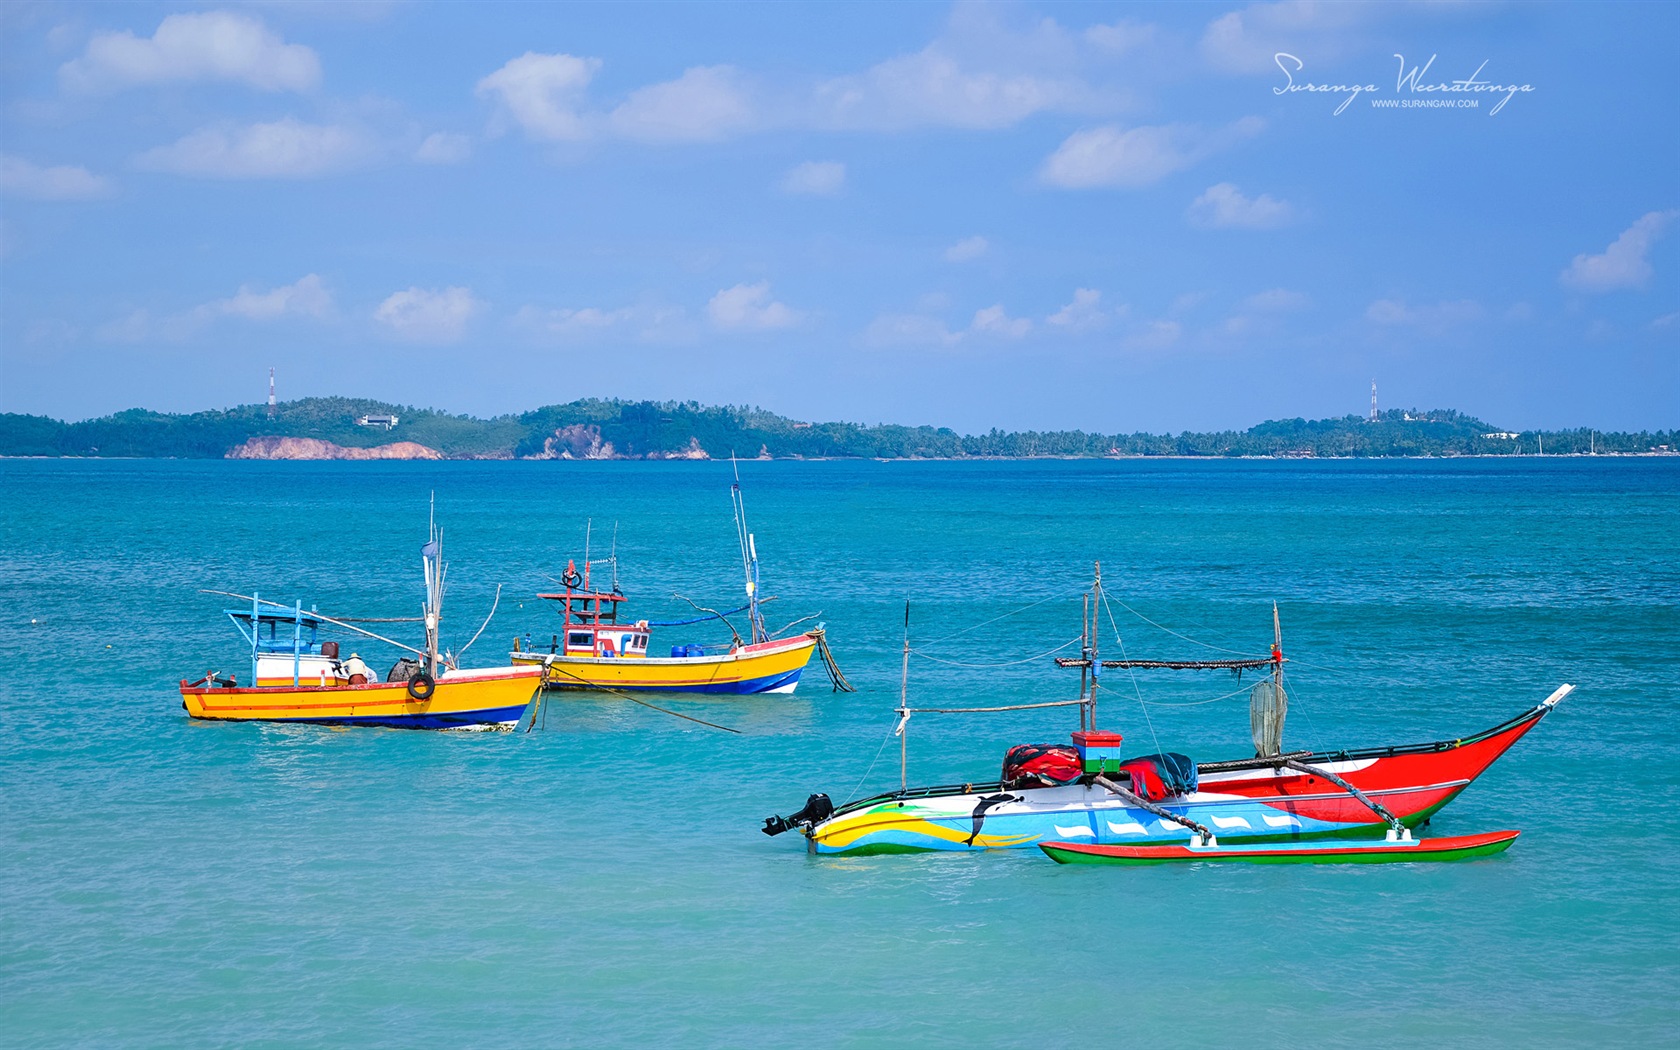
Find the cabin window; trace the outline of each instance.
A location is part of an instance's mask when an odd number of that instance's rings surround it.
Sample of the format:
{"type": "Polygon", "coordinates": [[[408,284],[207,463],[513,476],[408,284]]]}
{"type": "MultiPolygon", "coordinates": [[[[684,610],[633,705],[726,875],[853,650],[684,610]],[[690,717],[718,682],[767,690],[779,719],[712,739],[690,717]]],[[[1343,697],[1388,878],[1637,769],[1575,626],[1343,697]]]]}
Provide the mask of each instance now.
{"type": "Polygon", "coordinates": [[[569,648],[593,648],[593,639],[592,634],[585,632],[573,632],[568,634],[567,644],[569,648]]]}
{"type": "Polygon", "coordinates": [[[633,636],[631,642],[632,647],[636,650],[641,651],[646,649],[648,642],[648,637],[644,635],[640,636],[633,636]]]}

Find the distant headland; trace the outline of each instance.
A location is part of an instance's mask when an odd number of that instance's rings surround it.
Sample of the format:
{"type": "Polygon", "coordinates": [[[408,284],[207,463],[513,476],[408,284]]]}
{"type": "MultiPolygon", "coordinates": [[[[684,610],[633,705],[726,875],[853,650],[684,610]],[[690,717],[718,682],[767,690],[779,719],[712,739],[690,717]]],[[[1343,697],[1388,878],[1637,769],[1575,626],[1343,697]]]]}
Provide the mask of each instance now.
{"type": "Polygon", "coordinates": [[[1604,432],[1590,429],[1511,432],[1453,410],[1396,410],[1324,420],[1272,420],[1240,431],[1104,434],[1073,430],[960,434],[947,428],[800,422],[755,408],[701,406],[697,403],[588,399],[487,419],[360,399],[308,398],[271,405],[255,404],[189,414],[167,414],[135,409],[75,423],[22,414],[0,414],[0,456],[303,460],[352,459],[649,460],[741,458],[858,458],[903,459],[1166,457],[1443,457],[1477,455],[1674,455],[1680,448],[1680,431],[1604,432]]]}

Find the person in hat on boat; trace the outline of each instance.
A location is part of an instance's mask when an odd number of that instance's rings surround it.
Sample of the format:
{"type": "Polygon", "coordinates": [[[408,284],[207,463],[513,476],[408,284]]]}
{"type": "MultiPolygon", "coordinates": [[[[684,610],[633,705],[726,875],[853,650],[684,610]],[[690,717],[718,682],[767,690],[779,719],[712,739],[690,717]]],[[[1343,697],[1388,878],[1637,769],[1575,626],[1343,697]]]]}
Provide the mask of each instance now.
{"type": "Polygon", "coordinates": [[[365,684],[373,679],[372,671],[361,659],[358,654],[353,652],[341,667],[350,684],[355,685],[365,684]]]}

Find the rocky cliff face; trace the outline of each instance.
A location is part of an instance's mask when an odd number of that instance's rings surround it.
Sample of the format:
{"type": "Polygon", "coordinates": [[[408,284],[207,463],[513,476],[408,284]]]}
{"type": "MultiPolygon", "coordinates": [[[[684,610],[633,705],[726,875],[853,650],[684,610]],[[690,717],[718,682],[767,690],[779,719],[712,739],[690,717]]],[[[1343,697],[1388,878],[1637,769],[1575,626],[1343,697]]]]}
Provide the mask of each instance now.
{"type": "Polygon", "coordinates": [[[281,437],[254,437],[227,452],[225,459],[277,460],[439,460],[444,458],[439,451],[417,443],[404,441],[370,448],[351,448],[311,438],[281,437]]]}
{"type": "Polygon", "coordinates": [[[611,441],[603,442],[599,426],[574,424],[556,430],[552,435],[545,439],[542,453],[528,458],[537,459],[620,459],[611,441]]]}

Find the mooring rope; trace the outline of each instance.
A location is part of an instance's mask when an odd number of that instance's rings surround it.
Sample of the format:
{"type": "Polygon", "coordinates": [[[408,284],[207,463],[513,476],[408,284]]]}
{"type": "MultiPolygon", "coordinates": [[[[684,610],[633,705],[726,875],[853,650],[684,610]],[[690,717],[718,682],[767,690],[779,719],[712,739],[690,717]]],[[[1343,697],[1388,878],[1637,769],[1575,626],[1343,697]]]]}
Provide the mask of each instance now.
{"type": "Polygon", "coordinates": [[[593,690],[611,694],[648,708],[676,717],[730,733],[740,735],[742,731],[677,712],[669,710],[640,699],[620,690],[590,682],[562,668],[555,667],[551,661],[544,661],[545,679],[547,670],[556,670],[593,690]]]}

